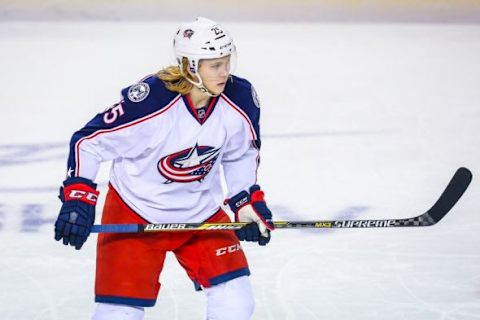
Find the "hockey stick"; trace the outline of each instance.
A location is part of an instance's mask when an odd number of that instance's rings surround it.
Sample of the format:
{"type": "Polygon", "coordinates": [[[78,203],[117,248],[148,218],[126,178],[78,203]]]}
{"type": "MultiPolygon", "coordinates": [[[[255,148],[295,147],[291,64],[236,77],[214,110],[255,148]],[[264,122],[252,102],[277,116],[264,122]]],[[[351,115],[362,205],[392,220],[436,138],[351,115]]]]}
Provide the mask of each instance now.
{"type": "MultiPolygon", "coordinates": [[[[456,172],[439,198],[431,208],[427,212],[415,217],[403,219],[356,220],[331,220],[309,221],[278,221],[274,222],[275,228],[280,229],[326,228],[377,228],[400,227],[417,227],[432,226],[441,220],[451,209],[461,197],[468,187],[472,179],[472,173],[467,168],[461,167],[456,172]]],[[[229,230],[237,230],[249,223],[242,222],[232,222],[230,223],[163,223],[141,224],[124,224],[94,225],[92,229],[93,233],[136,233],[166,231],[229,230]]]]}

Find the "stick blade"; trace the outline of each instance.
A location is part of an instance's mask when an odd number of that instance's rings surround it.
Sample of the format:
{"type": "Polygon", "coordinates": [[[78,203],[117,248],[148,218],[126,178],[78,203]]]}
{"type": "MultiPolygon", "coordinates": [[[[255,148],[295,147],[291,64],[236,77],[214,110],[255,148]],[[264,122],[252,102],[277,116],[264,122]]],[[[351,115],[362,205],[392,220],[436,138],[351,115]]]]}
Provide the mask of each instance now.
{"type": "Polygon", "coordinates": [[[435,223],[439,222],[452,208],[458,201],[462,196],[468,187],[472,179],[472,174],[470,170],[464,167],[458,169],[441,195],[434,205],[427,211],[428,215],[433,219],[435,223]]]}

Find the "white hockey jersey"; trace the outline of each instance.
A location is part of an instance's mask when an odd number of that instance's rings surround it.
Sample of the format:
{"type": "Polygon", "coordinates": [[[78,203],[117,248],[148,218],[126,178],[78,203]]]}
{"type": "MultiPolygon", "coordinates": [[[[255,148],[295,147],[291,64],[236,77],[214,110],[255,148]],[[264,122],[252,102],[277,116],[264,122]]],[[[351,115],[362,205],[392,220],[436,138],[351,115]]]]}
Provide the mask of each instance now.
{"type": "Polygon", "coordinates": [[[122,91],[123,100],[97,116],[82,129],[76,132],[71,139],[68,171],[70,176],[78,176],[94,180],[101,162],[112,160],[110,183],[127,205],[140,216],[152,223],[187,222],[203,222],[217,211],[224,196],[221,185],[220,166],[222,166],[229,196],[248,189],[256,180],[260,146],[259,129],[260,110],[255,91],[247,80],[232,76],[221,96],[212,99],[208,107],[199,113],[193,106],[188,96],[182,96],[166,89],[162,81],[154,75],[122,91]]]}

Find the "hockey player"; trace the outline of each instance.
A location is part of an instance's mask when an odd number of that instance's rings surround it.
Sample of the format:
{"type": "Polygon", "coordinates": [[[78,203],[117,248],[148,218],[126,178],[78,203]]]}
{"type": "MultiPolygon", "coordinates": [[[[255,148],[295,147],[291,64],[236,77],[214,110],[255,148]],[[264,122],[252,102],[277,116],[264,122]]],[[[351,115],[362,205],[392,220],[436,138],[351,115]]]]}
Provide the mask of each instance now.
{"type": "Polygon", "coordinates": [[[60,196],[63,203],[55,225],[55,239],[80,249],[88,237],[95,218],[95,207],[99,193],[94,182],[101,162],[112,160],[109,187],[101,220],[103,224],[198,222],[230,222],[229,218],[220,206],[224,197],[221,184],[221,166],[228,191],[226,202],[235,214],[235,221],[251,222],[239,231],[189,231],[128,234],[99,234],[97,246],[95,297],[97,307],[92,320],[143,320],[144,308],[155,304],[160,287],[159,279],[166,253],[171,250],[196,286],[203,289],[207,297],[207,319],[222,319],[239,320],[250,319],[255,305],[248,277],[250,270],[238,240],[253,241],[265,246],[269,241],[272,228],[272,215],[265,202],[263,193],[256,181],[260,145],[259,126],[259,103],[254,89],[248,81],[231,74],[231,66],[235,61],[236,50],[231,37],[219,24],[204,18],[199,18],[193,22],[182,24],[174,36],[174,50],[178,64],[166,68],[123,90],[121,101],[96,116],[72,136],[68,164],[68,176],[61,189],[60,196]]]}

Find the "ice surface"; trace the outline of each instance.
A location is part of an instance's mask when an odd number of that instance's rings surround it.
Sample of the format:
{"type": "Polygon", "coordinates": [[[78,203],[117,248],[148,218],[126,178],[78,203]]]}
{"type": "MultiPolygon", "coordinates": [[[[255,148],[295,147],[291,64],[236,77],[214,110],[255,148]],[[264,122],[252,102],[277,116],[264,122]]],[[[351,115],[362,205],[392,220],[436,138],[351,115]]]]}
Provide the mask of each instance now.
{"type": "MultiPolygon", "coordinates": [[[[480,168],[480,25],[346,24],[274,24],[233,23],[227,25],[237,42],[239,54],[237,74],[252,80],[262,101],[263,150],[259,181],[278,220],[409,217],[424,212],[438,197],[457,167],[466,165],[473,171],[474,179],[470,188],[454,209],[435,227],[414,229],[310,231],[278,230],[267,248],[244,244],[251,267],[257,305],[254,319],[423,319],[480,319],[479,183],[475,177],[480,168]]],[[[96,113],[118,101],[120,89],[171,62],[170,42],[176,23],[66,23],[0,23],[0,253],[0,320],[64,320],[89,319],[94,308],[93,295],[95,234],[80,252],[53,241],[52,223],[58,212],[57,187],[63,179],[69,136],[96,113]]],[[[173,256],[169,256],[161,277],[162,288],[156,307],[147,310],[146,319],[203,319],[205,299],[202,293],[194,292],[192,284],[173,256]]],[[[109,166],[103,166],[98,178],[104,193],[109,166]]]]}

